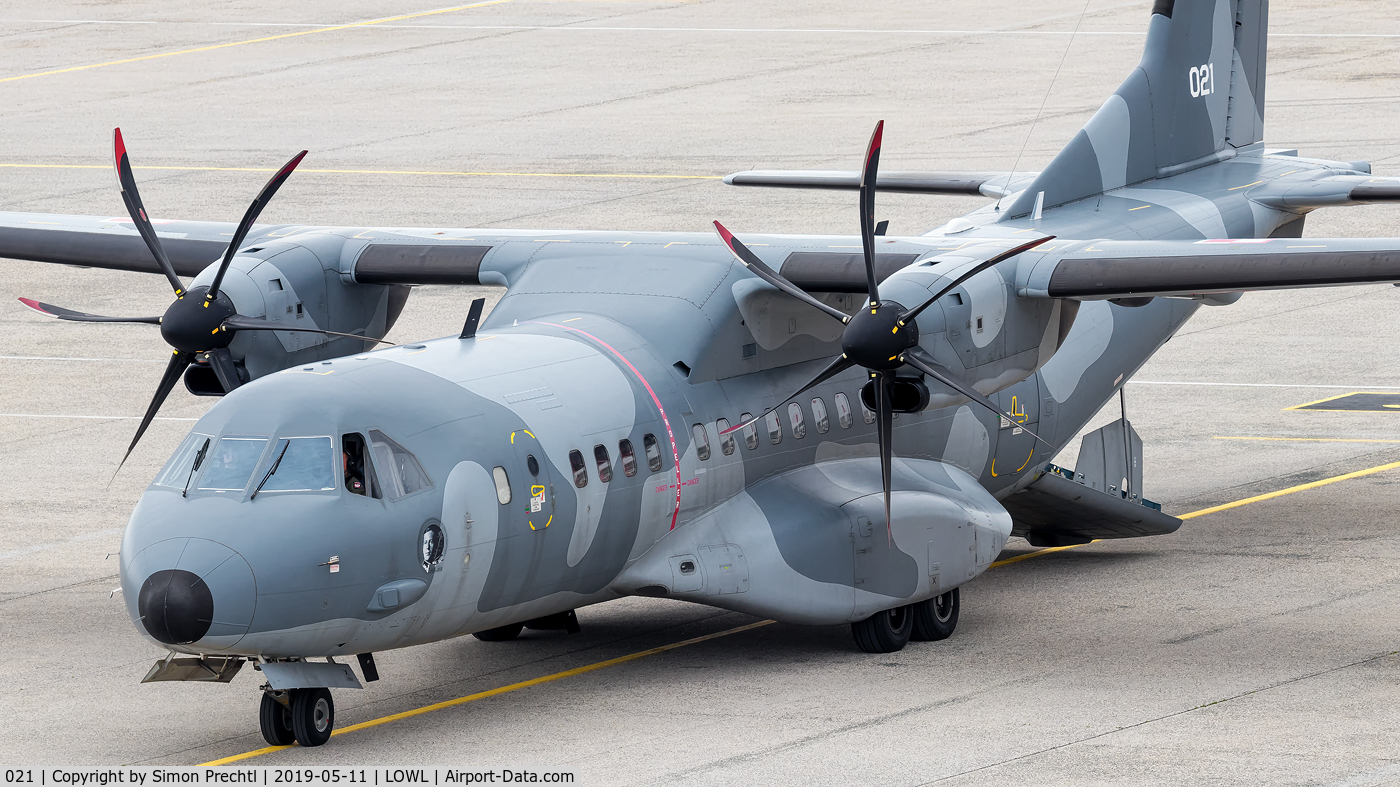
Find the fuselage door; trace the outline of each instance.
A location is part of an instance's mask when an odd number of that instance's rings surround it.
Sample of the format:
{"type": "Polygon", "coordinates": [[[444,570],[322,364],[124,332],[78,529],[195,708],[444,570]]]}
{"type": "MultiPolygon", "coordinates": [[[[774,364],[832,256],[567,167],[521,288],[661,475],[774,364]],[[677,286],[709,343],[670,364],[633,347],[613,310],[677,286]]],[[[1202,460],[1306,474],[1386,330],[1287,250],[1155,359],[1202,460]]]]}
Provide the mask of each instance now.
{"type": "Polygon", "coordinates": [[[989,397],[1005,412],[1013,416],[1011,420],[1004,416],[998,417],[994,458],[990,471],[997,479],[1011,479],[1031,470],[1034,466],[1033,453],[1039,445],[1030,432],[1035,432],[1038,426],[1040,401],[1037,378],[1032,376],[989,397]]]}
{"type": "Polygon", "coordinates": [[[526,530],[541,531],[553,524],[556,508],[555,491],[548,461],[544,451],[538,440],[528,429],[518,429],[512,433],[510,438],[516,460],[509,470],[511,477],[510,481],[515,497],[510,507],[521,516],[510,518],[522,523],[526,530]]]}

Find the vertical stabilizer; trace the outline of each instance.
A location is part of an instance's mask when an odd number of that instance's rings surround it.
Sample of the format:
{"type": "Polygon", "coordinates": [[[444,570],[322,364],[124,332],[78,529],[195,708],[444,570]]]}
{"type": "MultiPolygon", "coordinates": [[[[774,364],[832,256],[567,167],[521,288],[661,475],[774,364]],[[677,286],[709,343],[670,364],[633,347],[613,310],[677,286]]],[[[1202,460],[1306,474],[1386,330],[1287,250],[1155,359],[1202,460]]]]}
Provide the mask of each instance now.
{"type": "Polygon", "coordinates": [[[1005,212],[1005,218],[1021,218],[1031,213],[1039,199],[1046,209],[1153,178],[1164,177],[1230,156],[1234,149],[1262,141],[1267,47],[1267,0],[1154,0],[1143,58],[1125,81],[1025,192],[1005,212]]]}

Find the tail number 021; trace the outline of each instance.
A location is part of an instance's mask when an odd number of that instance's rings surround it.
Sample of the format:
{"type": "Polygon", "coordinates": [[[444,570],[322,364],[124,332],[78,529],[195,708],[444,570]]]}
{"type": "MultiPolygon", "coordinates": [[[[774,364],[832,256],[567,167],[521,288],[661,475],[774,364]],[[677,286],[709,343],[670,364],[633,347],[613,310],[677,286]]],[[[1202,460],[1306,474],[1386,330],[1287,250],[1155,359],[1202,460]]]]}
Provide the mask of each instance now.
{"type": "Polygon", "coordinates": [[[1212,94],[1215,90],[1213,64],[1206,63],[1200,66],[1192,67],[1189,72],[1189,84],[1192,97],[1199,97],[1212,94]]]}

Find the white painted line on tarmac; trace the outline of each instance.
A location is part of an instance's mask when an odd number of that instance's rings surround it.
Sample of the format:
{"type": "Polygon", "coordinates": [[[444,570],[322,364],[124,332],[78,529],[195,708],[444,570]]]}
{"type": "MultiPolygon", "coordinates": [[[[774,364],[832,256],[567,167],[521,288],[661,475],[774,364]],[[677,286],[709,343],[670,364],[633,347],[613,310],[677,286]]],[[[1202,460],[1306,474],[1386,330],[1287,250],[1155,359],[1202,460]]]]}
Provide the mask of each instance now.
{"type": "MultiPolygon", "coordinates": [[[[379,24],[372,27],[383,29],[545,31],[652,32],[741,34],[838,34],[865,35],[1006,35],[1067,36],[1076,35],[1075,31],[1065,30],[913,29],[780,28],[655,27],[558,25],[453,25],[431,24],[379,24]]],[[[0,24],[141,24],[298,28],[319,28],[345,24],[337,23],[194,21],[171,20],[164,21],[71,20],[3,19],[0,24]]],[[[1326,38],[1391,39],[1400,38],[1400,34],[1331,33],[1271,33],[1270,38],[1326,38]]],[[[1148,34],[1143,30],[1079,31],[1078,36],[1113,36],[1144,37],[1148,34]]]]}
{"type": "Polygon", "coordinates": [[[93,358],[71,357],[29,356],[22,356],[0,355],[0,360],[60,361],[83,362],[129,362],[142,363],[165,364],[166,360],[137,359],[129,358],[93,358]]]}
{"type": "Polygon", "coordinates": [[[1341,389],[1355,391],[1380,390],[1400,390],[1400,386],[1370,385],[1298,384],[1244,383],[1211,382],[1199,381],[1156,381],[1128,380],[1129,384],[1146,385],[1185,386],[1228,387],[1264,387],[1287,388],[1324,389],[1341,389]]]}
{"type": "MultiPolygon", "coordinates": [[[[0,417],[26,418],[75,419],[111,420],[140,420],[142,416],[96,415],[66,414],[35,414],[13,413],[0,413],[0,417]]],[[[197,418],[164,417],[155,417],[154,421],[197,421],[197,418]]]]}
{"type": "Polygon", "coordinates": [[[37,544],[0,553],[0,561],[25,556],[55,548],[121,534],[123,529],[109,529],[85,534],[61,541],[37,544]]]}

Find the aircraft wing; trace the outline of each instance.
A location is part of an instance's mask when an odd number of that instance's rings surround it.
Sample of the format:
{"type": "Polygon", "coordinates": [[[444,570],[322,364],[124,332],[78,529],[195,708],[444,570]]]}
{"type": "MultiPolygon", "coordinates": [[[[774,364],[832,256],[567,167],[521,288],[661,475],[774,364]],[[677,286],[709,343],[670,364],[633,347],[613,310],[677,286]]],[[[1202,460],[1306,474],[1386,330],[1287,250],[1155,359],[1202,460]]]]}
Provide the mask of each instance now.
{"type": "Polygon", "coordinates": [[[1025,255],[1018,273],[1018,295],[1087,300],[1153,296],[1185,296],[1273,289],[1292,289],[1400,281],[1400,238],[1338,239],[1276,238],[1185,241],[1098,241],[1048,245],[1025,255]]]}
{"type": "MultiPolygon", "coordinates": [[[[0,213],[0,257],[99,268],[159,274],[160,269],[129,218],[20,213],[0,213]]],[[[155,220],[153,224],[178,275],[194,277],[223,253],[236,227],[235,223],[155,220]]],[[[256,226],[250,237],[264,235],[275,227],[256,226]]]]}
{"type": "MultiPolygon", "coordinates": [[[[998,198],[1019,190],[1033,181],[1038,173],[880,171],[876,178],[876,191],[953,195],[968,195],[998,198]]],[[[857,171],[753,170],[734,173],[725,177],[724,182],[729,185],[816,189],[833,189],[856,190],[859,186],[861,173],[857,171]]]]}

